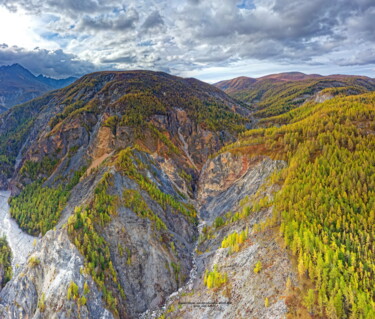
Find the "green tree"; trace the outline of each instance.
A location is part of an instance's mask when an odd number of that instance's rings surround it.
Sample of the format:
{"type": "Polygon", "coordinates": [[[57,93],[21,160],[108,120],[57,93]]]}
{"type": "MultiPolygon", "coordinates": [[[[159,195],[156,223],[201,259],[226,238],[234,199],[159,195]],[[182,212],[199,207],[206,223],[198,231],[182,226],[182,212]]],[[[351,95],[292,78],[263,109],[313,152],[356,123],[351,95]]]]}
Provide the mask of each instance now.
{"type": "Polygon", "coordinates": [[[257,274],[258,273],[262,270],[262,263],[259,261],[258,261],[255,266],[253,271],[257,274]]]}

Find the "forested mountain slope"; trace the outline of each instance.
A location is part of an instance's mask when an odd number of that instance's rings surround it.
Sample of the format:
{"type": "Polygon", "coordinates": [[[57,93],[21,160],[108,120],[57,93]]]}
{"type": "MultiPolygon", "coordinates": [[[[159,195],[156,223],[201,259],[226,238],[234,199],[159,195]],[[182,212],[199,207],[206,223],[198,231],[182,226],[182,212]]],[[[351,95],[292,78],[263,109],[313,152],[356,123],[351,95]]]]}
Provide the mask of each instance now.
{"type": "Polygon", "coordinates": [[[59,313],[75,317],[87,315],[94,318],[104,316],[132,317],[163,302],[166,296],[181,286],[188,277],[191,264],[191,255],[197,235],[197,215],[192,199],[198,173],[209,155],[219,150],[226,142],[233,141],[250,121],[247,117],[249,111],[218,89],[194,79],[183,79],[166,74],[144,71],[127,72],[104,72],[87,75],[72,85],[11,109],[0,116],[0,143],[2,187],[9,187],[14,195],[10,200],[10,212],[23,231],[34,236],[44,236],[37,244],[33,255],[0,294],[0,313],[3,318],[11,314],[32,316],[42,312],[44,317],[51,316],[56,306],[61,309],[59,313]],[[21,308],[9,308],[8,302],[16,299],[21,308]],[[40,304],[41,297],[45,306],[40,309],[35,302],[35,293],[40,304]],[[26,294],[21,293],[23,284],[31,287],[26,294]],[[54,283],[45,287],[48,278],[54,283]]]}
{"type": "Polygon", "coordinates": [[[258,228],[262,230],[275,227],[280,231],[286,246],[296,258],[299,277],[313,284],[300,292],[304,295],[304,303],[310,313],[322,318],[370,318],[375,317],[374,260],[375,176],[375,93],[361,95],[338,98],[319,104],[302,106],[299,110],[281,116],[284,126],[246,131],[238,141],[223,148],[221,152],[251,156],[266,155],[272,158],[287,161],[288,166],[272,178],[282,187],[272,200],[266,201],[266,206],[271,205],[275,208],[272,217],[258,228]]]}
{"type": "Polygon", "coordinates": [[[243,77],[217,83],[215,86],[222,89],[235,98],[248,104],[251,109],[254,110],[254,116],[264,121],[269,117],[280,115],[298,107],[304,103],[313,102],[321,102],[338,95],[350,95],[359,94],[375,90],[375,80],[364,76],[354,76],[340,75],[322,76],[314,74],[309,75],[297,72],[292,72],[288,73],[275,74],[245,81],[244,82],[243,77]],[[240,80],[244,84],[240,86],[237,84],[240,80]]]}
{"type": "Polygon", "coordinates": [[[0,317],[9,318],[253,318],[373,318],[375,314],[374,294],[375,142],[375,93],[362,93],[373,89],[372,79],[310,76],[297,73],[267,77],[270,87],[279,93],[270,98],[269,116],[263,119],[255,107],[238,102],[217,88],[193,79],[185,79],[158,72],[133,71],[129,72],[103,72],[86,75],[72,85],[11,109],[0,116],[0,145],[1,187],[11,189],[10,213],[25,234],[36,236],[32,251],[19,265],[12,264],[13,277],[10,268],[11,253],[18,253],[3,240],[0,268],[5,270],[0,293],[0,317]],[[312,90],[306,102],[278,109],[276,101],[287,102],[307,88],[312,90]]]}

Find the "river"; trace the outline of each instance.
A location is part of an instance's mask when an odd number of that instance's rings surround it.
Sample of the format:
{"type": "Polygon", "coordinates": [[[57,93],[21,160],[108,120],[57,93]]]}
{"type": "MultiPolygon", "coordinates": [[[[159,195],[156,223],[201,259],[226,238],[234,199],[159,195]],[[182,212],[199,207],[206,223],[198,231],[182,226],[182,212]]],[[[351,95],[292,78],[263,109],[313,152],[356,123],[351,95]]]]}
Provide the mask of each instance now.
{"type": "Polygon", "coordinates": [[[0,235],[6,237],[9,245],[11,249],[13,257],[12,260],[12,266],[14,271],[18,264],[19,266],[26,261],[29,254],[33,248],[34,240],[38,242],[38,238],[27,234],[21,230],[15,220],[11,218],[9,210],[10,210],[8,202],[10,195],[10,191],[0,191],[0,235]]]}

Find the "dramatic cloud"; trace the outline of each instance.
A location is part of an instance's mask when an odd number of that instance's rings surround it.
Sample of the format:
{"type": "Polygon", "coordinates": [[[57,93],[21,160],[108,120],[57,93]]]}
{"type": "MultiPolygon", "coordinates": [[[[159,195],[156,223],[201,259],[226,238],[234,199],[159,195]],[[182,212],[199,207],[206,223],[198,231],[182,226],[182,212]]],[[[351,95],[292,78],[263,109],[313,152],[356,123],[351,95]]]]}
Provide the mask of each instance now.
{"type": "MultiPolygon", "coordinates": [[[[129,0],[125,1],[105,0],[11,0],[0,0],[0,4],[16,15],[21,11],[33,16],[39,22],[33,31],[46,42],[63,50],[48,51],[42,54],[42,49],[30,51],[31,60],[48,56],[66,56],[60,64],[59,58],[37,62],[39,70],[53,62],[63,66],[55,66],[54,72],[59,69],[76,74],[89,69],[128,69],[143,68],[168,71],[184,75],[196,75],[202,78],[214,77],[213,73],[222,78],[230,77],[232,70],[242,65],[244,75],[256,75],[264,69],[262,65],[273,65],[276,71],[284,70],[285,65],[302,71],[322,67],[322,71],[335,73],[356,72],[354,67],[373,77],[375,44],[375,4],[373,0],[339,0],[335,1],[315,0],[230,0],[223,1],[209,0],[129,0]],[[363,71],[364,64],[370,67],[363,71]]],[[[27,50],[4,49],[3,61],[8,51],[20,51],[26,60],[27,50]]]]}
{"type": "Polygon", "coordinates": [[[74,55],[65,53],[61,50],[50,51],[43,49],[36,48],[30,51],[15,46],[9,47],[5,44],[0,44],[0,65],[10,65],[15,63],[19,63],[36,74],[36,75],[45,74],[57,78],[64,78],[72,75],[77,76],[90,72],[96,69],[96,66],[89,62],[80,60],[74,55]]]}
{"type": "Polygon", "coordinates": [[[139,20],[139,16],[137,11],[132,9],[127,11],[118,12],[110,14],[102,15],[96,17],[84,16],[80,24],[79,29],[83,31],[86,29],[91,29],[95,31],[106,31],[110,30],[115,31],[123,31],[134,28],[136,24],[139,20]]]}
{"type": "Polygon", "coordinates": [[[158,11],[154,11],[149,15],[145,21],[142,26],[145,29],[149,29],[157,27],[164,25],[164,21],[162,17],[158,11]]]}

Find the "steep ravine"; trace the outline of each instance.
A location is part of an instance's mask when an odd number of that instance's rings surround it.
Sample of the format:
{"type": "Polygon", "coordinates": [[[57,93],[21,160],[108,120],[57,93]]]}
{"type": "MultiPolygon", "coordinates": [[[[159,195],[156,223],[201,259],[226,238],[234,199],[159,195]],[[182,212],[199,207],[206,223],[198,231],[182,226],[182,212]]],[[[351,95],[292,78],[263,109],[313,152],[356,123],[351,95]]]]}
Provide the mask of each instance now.
{"type": "MultiPolygon", "coordinates": [[[[162,294],[152,298],[152,289],[145,295],[132,295],[132,290],[126,291],[129,297],[136,299],[154,298],[150,305],[158,310],[144,312],[139,318],[157,318],[163,314],[168,318],[246,318],[250,317],[265,318],[283,318],[288,310],[282,297],[288,276],[295,282],[296,277],[287,254],[281,249],[274,234],[259,235],[251,228],[272,213],[272,207],[252,214],[249,218],[218,228],[212,238],[197,240],[190,259],[186,256],[186,262],[191,265],[189,278],[185,284],[167,298],[162,307],[158,309],[163,299],[162,294]],[[220,248],[222,239],[233,232],[244,230],[247,226],[249,230],[249,238],[238,253],[228,255],[227,249],[220,248]],[[228,283],[224,289],[207,289],[203,283],[203,277],[206,270],[211,270],[215,264],[219,270],[228,274],[228,283]],[[258,274],[252,272],[257,261],[262,261],[264,269],[258,274]],[[266,297],[270,299],[270,306],[266,308],[263,301],[266,297]]],[[[20,268],[13,279],[0,293],[0,314],[5,318],[17,318],[27,316],[34,318],[70,318],[75,316],[85,318],[111,318],[112,314],[106,310],[97,287],[89,276],[81,273],[84,261],[74,245],[70,243],[65,230],[49,231],[37,244],[32,252],[34,238],[23,233],[9,216],[7,200],[10,192],[0,192],[0,199],[2,220],[0,226],[6,234],[15,257],[13,264],[24,263],[30,252],[40,262],[35,266],[25,265],[20,268]],[[86,307],[79,307],[76,302],[66,300],[66,290],[72,280],[80,287],[87,281],[91,290],[86,307]],[[45,312],[40,312],[37,306],[42,297],[47,306],[45,312]],[[60,309],[58,317],[52,313],[56,308],[60,309]]],[[[266,157],[250,159],[244,156],[236,156],[229,153],[224,153],[206,162],[201,171],[194,202],[200,217],[198,229],[201,236],[203,226],[211,226],[216,218],[240,209],[240,202],[247,196],[250,203],[254,198],[254,193],[258,196],[270,195],[277,190],[277,186],[266,183],[273,172],[284,167],[285,163],[281,161],[274,161],[266,157]]],[[[119,220],[116,219],[108,232],[118,232],[119,227],[125,227],[130,237],[136,238],[141,226],[128,211],[120,211],[119,220]]],[[[141,274],[127,270],[123,273],[125,282],[132,281],[141,274]]],[[[81,197],[88,184],[95,184],[89,179],[80,184],[77,196],[81,197]]],[[[115,183],[120,193],[127,181],[118,176],[115,183]]],[[[161,170],[156,170],[161,174],[158,178],[166,178],[164,187],[170,188],[168,179],[161,170]]],[[[123,261],[115,257],[115,266],[120,268],[123,261]]],[[[139,259],[140,266],[153,260],[139,259]]],[[[162,264],[158,263],[157,268],[162,273],[162,264]]],[[[137,313],[137,307],[133,308],[132,313],[137,313]]],[[[76,202],[75,195],[70,200],[76,202]]]]}
{"type": "MultiPolygon", "coordinates": [[[[281,318],[286,316],[287,308],[282,296],[288,276],[295,282],[296,278],[289,259],[285,251],[281,249],[275,235],[271,232],[261,235],[254,232],[252,228],[254,224],[264,221],[272,212],[272,208],[256,212],[249,218],[220,228],[213,238],[204,241],[198,240],[192,256],[193,261],[189,279],[185,285],[169,296],[162,308],[156,311],[148,311],[141,315],[140,319],[153,318],[158,318],[163,315],[167,318],[253,318],[281,318]],[[249,237],[241,251],[229,256],[227,249],[219,248],[223,237],[236,231],[240,231],[247,227],[249,228],[249,237]],[[215,264],[220,270],[227,273],[229,281],[225,289],[209,290],[203,284],[203,277],[206,270],[211,270],[215,264]],[[261,260],[264,264],[264,270],[257,275],[253,271],[255,264],[261,260]],[[264,301],[266,297],[270,299],[270,306],[265,308],[264,301]]],[[[240,201],[247,197],[251,198],[258,192],[258,196],[271,195],[278,187],[274,185],[264,185],[268,178],[273,172],[284,167],[285,163],[281,161],[274,161],[266,157],[257,158],[250,160],[246,157],[224,153],[206,163],[201,171],[196,199],[196,203],[200,217],[199,232],[201,236],[204,225],[210,226],[216,218],[228,212],[238,210],[240,201]]]]}
{"type": "MultiPolygon", "coordinates": [[[[10,188],[13,196],[17,196],[33,180],[44,180],[43,188],[57,189],[76,181],[54,230],[49,230],[36,244],[29,259],[22,265],[0,293],[0,318],[101,318],[106,317],[137,318],[147,310],[153,311],[159,309],[173,292],[181,290],[168,300],[166,308],[170,317],[200,318],[204,314],[196,313],[189,317],[188,312],[182,305],[180,314],[169,311],[170,304],[181,301],[188,290],[192,298],[202,294],[201,300],[210,300],[216,296],[203,286],[202,275],[216,264],[222,268],[245,252],[244,261],[238,262],[251,272],[256,254],[267,255],[255,234],[238,254],[232,256],[220,255],[227,252],[218,248],[224,236],[252,225],[266,216],[270,211],[255,212],[252,217],[214,230],[214,236],[197,242],[199,228],[211,227],[215,219],[231,211],[236,211],[241,200],[256,193],[274,170],[282,167],[283,163],[261,157],[254,159],[225,153],[206,160],[227,143],[235,140],[238,123],[247,120],[232,112],[242,107],[223,93],[199,82],[185,80],[158,73],[142,72],[95,73],[85,77],[74,87],[56,92],[53,96],[26,105],[24,110],[9,111],[0,125],[0,132],[27,132],[16,144],[10,158],[14,171],[6,162],[0,176],[11,179],[0,186],[10,188]],[[140,112],[133,105],[146,106],[148,112],[139,124],[129,121],[140,112]],[[68,298],[68,291],[72,281],[78,286],[79,298],[68,298]],[[33,122],[11,123],[10,119],[18,119],[27,110],[33,122]],[[44,162],[55,163],[49,170],[42,167],[44,162]],[[216,124],[216,111],[223,120],[216,124]],[[27,166],[31,164],[38,168],[36,173],[27,166]],[[85,281],[89,285],[91,294],[84,288],[85,281]],[[139,89],[149,93],[138,96],[139,89]],[[160,102],[159,108],[155,108],[155,99],[160,102]],[[192,206],[198,210],[199,222],[192,206]],[[112,208],[106,200],[116,204],[112,208]],[[76,180],[77,174],[84,174],[76,180]]],[[[19,218],[40,219],[44,214],[31,214],[31,209],[26,207],[19,218]]],[[[230,274],[230,286],[245,280],[239,277],[236,266],[230,274]]],[[[237,291],[246,303],[246,286],[237,291]]],[[[22,233],[11,231],[16,243],[22,233]]],[[[269,240],[264,241],[273,248],[278,248],[269,240]]],[[[208,318],[215,318],[216,314],[207,313],[208,318]]],[[[262,299],[256,309],[261,312],[262,299]]]]}

